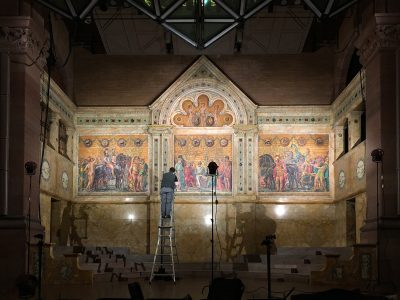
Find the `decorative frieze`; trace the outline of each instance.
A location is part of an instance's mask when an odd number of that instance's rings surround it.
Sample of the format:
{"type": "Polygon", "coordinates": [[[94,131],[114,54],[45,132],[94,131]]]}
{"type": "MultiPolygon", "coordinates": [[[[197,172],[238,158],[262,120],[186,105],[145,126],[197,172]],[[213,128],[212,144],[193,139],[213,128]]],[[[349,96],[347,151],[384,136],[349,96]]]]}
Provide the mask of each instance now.
{"type": "Polygon", "coordinates": [[[340,94],[336,99],[332,105],[334,124],[340,123],[357,105],[361,104],[364,98],[362,93],[365,93],[365,76],[364,72],[360,72],[362,73],[358,75],[353,78],[353,79],[349,84],[340,94]]]}
{"type": "MultiPolygon", "coordinates": [[[[61,118],[71,124],[74,124],[74,112],[76,108],[68,97],[57,85],[53,80],[50,80],[49,107],[54,111],[60,114],[61,118]]],[[[48,77],[45,73],[41,78],[41,86],[40,93],[42,103],[47,103],[47,87],[48,77]]]]}
{"type": "Polygon", "coordinates": [[[293,116],[281,115],[279,116],[258,116],[257,119],[257,124],[329,124],[331,120],[330,121],[330,116],[326,115],[327,116],[293,116]]]}
{"type": "Polygon", "coordinates": [[[117,117],[113,116],[93,116],[77,117],[77,125],[99,125],[97,126],[104,125],[149,125],[149,118],[144,117],[132,116],[127,115],[122,117],[120,116],[117,117]]]}

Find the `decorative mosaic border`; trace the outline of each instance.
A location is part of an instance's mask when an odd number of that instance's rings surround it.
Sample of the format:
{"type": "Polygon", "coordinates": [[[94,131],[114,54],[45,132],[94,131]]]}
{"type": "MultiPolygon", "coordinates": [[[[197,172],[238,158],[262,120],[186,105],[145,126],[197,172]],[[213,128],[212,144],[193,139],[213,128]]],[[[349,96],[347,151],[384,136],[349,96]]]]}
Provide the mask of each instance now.
{"type": "Polygon", "coordinates": [[[361,97],[361,85],[359,82],[355,89],[354,88],[349,96],[342,102],[334,113],[334,120],[335,122],[339,119],[345,114],[350,111],[350,109],[354,102],[361,97]]]}
{"type": "MultiPolygon", "coordinates": [[[[60,113],[61,113],[68,119],[72,122],[73,122],[73,118],[74,114],[65,106],[54,91],[51,84],[50,94],[50,98],[49,101],[58,108],[60,113]]],[[[46,84],[42,83],[40,95],[41,96],[41,100],[46,103],[47,100],[46,97],[47,92],[46,88],[46,84]]]]}
{"type": "Polygon", "coordinates": [[[121,117],[112,117],[106,116],[108,117],[77,117],[77,125],[132,125],[130,124],[146,125],[150,124],[150,119],[148,118],[139,118],[131,116],[121,117]]]}
{"type": "Polygon", "coordinates": [[[244,191],[243,183],[244,181],[244,177],[243,179],[244,174],[243,169],[244,171],[244,137],[239,137],[238,142],[238,176],[239,174],[238,183],[238,191],[239,193],[243,193],[244,191]]]}
{"type": "Polygon", "coordinates": [[[253,187],[252,189],[253,181],[253,137],[249,137],[247,138],[248,156],[247,154],[248,160],[247,165],[248,177],[247,188],[248,192],[252,193],[253,187]]]}
{"type": "Polygon", "coordinates": [[[258,116],[257,119],[258,124],[329,124],[330,122],[330,117],[328,116],[258,116]]]}
{"type": "Polygon", "coordinates": [[[157,172],[158,168],[158,163],[159,145],[159,138],[154,138],[153,141],[153,182],[153,192],[158,192],[158,184],[159,180],[158,175],[159,173],[157,172]]]}

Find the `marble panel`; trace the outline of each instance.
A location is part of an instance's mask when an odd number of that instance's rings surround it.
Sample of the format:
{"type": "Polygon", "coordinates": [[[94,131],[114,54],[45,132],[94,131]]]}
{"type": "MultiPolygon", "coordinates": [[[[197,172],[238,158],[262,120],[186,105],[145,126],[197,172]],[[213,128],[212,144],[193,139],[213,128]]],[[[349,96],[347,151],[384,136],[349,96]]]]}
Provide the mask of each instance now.
{"type": "Polygon", "coordinates": [[[76,231],[76,236],[72,238],[71,244],[93,245],[100,246],[127,247],[134,253],[138,253],[142,254],[146,253],[148,238],[148,208],[146,204],[74,204],[71,211],[71,229],[76,231]]]}
{"type": "Polygon", "coordinates": [[[334,162],[334,177],[336,181],[335,188],[335,199],[338,200],[352,197],[353,196],[365,191],[366,186],[365,165],[365,142],[362,142],[347,153],[334,162]]]}
{"type": "Polygon", "coordinates": [[[69,200],[73,200],[73,163],[67,158],[60,154],[55,150],[50,147],[46,147],[44,154],[44,161],[42,171],[41,180],[41,184],[40,188],[42,192],[52,196],[58,199],[69,200]]]}

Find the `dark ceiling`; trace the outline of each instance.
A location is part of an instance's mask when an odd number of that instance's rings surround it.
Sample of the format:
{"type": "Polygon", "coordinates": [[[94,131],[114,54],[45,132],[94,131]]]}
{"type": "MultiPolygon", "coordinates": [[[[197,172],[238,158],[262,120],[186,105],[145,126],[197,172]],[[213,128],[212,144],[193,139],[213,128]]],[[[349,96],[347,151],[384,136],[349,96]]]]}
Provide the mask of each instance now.
{"type": "Polygon", "coordinates": [[[313,52],[326,45],[335,45],[338,29],[343,19],[353,13],[355,0],[155,0],[35,0],[48,7],[63,17],[70,31],[72,45],[87,48],[93,53],[103,53],[113,55],[159,55],[163,54],[192,55],[206,54],[211,55],[235,54],[239,52],[243,54],[291,54],[305,52],[313,52]]]}

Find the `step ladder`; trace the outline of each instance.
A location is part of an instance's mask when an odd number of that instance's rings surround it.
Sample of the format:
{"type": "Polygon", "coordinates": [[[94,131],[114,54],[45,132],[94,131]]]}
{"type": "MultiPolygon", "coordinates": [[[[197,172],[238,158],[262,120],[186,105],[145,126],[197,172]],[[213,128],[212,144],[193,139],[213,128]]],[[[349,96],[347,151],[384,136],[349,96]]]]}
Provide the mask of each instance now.
{"type": "Polygon", "coordinates": [[[173,200],[172,205],[170,218],[162,218],[161,213],[158,226],[158,237],[156,249],[154,257],[153,262],[151,273],[149,280],[150,285],[154,277],[171,277],[175,283],[176,282],[175,269],[175,263],[179,263],[177,251],[176,246],[175,236],[174,215],[174,202],[173,200]]]}

